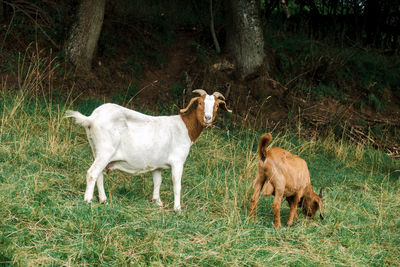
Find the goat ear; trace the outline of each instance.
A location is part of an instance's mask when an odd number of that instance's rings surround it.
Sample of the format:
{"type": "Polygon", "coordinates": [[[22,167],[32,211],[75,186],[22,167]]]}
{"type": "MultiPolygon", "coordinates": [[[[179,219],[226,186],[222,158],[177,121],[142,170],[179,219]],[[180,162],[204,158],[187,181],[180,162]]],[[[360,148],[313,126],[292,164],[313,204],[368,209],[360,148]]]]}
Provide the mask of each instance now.
{"type": "Polygon", "coordinates": [[[195,97],[193,98],[192,98],[186,108],[182,109],[180,109],[180,113],[185,113],[192,105],[194,103],[199,99],[199,97],[195,97]]]}
{"type": "Polygon", "coordinates": [[[319,202],[320,217],[321,220],[325,220],[324,219],[322,208],[322,201],[319,202]]]}
{"type": "Polygon", "coordinates": [[[228,109],[226,105],[226,102],[222,100],[219,100],[218,98],[219,104],[218,103],[219,107],[220,107],[226,111],[230,113],[232,113],[232,110],[228,109]]]}

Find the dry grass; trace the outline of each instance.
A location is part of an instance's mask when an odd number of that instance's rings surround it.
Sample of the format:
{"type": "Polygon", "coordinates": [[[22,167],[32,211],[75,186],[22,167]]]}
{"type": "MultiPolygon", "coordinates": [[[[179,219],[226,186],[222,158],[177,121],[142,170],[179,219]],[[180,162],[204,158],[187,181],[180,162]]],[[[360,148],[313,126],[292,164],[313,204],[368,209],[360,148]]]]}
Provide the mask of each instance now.
{"type": "MultiPolygon", "coordinates": [[[[276,230],[272,227],[273,216],[271,208],[272,198],[260,200],[255,223],[248,219],[248,209],[256,167],[256,147],[260,133],[250,129],[235,129],[227,131],[223,125],[206,130],[193,147],[185,166],[182,187],[183,211],[178,213],[173,212],[172,184],[169,171],[165,171],[161,193],[165,206],[162,210],[150,202],[152,187],[151,175],[132,176],[117,171],[105,176],[105,189],[110,201],[105,205],[84,203],[85,173],[92,161],[90,150],[83,129],[62,118],[66,108],[72,105],[79,110],[87,107],[87,103],[54,98],[48,93],[54,89],[48,82],[39,91],[37,84],[50,77],[53,63],[50,59],[46,64],[29,65],[28,71],[21,71],[21,87],[16,94],[3,83],[0,98],[0,263],[14,265],[149,265],[249,265],[260,266],[276,264],[281,265],[397,265],[400,252],[400,217],[399,208],[400,198],[399,163],[382,153],[364,146],[349,144],[345,140],[335,141],[334,137],[310,141],[299,138],[298,134],[274,132],[273,145],[281,146],[301,156],[308,162],[314,188],[325,187],[325,220],[308,220],[300,213],[293,227],[276,230]],[[32,72],[43,73],[36,76],[32,72]]],[[[284,222],[288,214],[287,204],[283,204],[282,215],[284,222]]]]}

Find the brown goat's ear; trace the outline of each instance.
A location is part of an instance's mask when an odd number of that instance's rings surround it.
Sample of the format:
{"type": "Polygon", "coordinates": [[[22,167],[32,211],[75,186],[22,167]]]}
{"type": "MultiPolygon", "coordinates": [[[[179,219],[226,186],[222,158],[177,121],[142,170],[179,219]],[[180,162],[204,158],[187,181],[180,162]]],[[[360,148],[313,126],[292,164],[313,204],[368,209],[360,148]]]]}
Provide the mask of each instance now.
{"type": "Polygon", "coordinates": [[[324,219],[322,208],[322,197],[319,203],[320,217],[321,220],[325,220],[324,219]]]}
{"type": "Polygon", "coordinates": [[[195,97],[193,98],[192,98],[186,108],[182,109],[180,109],[180,113],[185,113],[192,105],[193,104],[199,99],[199,97],[195,97]]]}
{"type": "Polygon", "coordinates": [[[232,113],[232,110],[228,109],[226,105],[226,102],[222,100],[219,100],[218,98],[219,104],[218,103],[219,107],[220,107],[226,111],[230,113],[232,113]]]}

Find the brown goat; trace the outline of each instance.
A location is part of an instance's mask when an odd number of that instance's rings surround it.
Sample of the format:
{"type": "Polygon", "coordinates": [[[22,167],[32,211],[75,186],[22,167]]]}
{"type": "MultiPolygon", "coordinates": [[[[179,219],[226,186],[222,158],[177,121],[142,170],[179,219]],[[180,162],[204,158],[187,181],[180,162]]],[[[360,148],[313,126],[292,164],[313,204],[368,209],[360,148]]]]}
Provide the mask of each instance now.
{"type": "Polygon", "coordinates": [[[257,176],[254,183],[254,193],[251,199],[250,210],[250,217],[254,218],[254,214],[259,198],[262,189],[264,196],[270,196],[272,193],[275,197],[272,206],[274,214],[274,224],[276,228],[281,228],[280,213],[280,209],[282,197],[285,197],[289,204],[290,208],[289,217],[287,223],[290,227],[293,223],[293,219],[297,217],[297,207],[302,206],[306,216],[313,218],[319,208],[320,212],[320,218],[324,220],[322,212],[323,204],[322,187],[318,196],[314,191],[311,184],[309,171],[306,162],[298,156],[278,147],[266,148],[273,138],[269,132],[261,136],[258,147],[259,160],[257,176]]]}

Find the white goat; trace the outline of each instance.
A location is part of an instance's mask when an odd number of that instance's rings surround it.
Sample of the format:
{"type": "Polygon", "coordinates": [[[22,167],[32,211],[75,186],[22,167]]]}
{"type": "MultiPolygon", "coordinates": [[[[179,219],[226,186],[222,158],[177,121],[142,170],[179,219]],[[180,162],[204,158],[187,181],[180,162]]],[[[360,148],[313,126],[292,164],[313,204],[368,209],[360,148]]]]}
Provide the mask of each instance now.
{"type": "Polygon", "coordinates": [[[149,116],[123,107],[115,104],[104,104],[94,110],[91,115],[87,117],[76,111],[67,111],[65,117],[74,117],[77,123],[85,127],[88,140],[94,156],[94,161],[86,175],[87,185],[84,200],[89,203],[92,199],[96,181],[97,183],[100,204],[107,200],[103,184],[103,170],[111,171],[117,169],[134,174],[139,174],[151,171],[153,175],[154,188],[153,193],[153,199],[159,206],[163,205],[159,193],[162,180],[161,170],[171,168],[174,194],[174,210],[178,212],[181,208],[180,201],[181,179],[184,163],[189,153],[191,146],[204,128],[211,125],[215,118],[216,113],[219,106],[229,112],[233,112],[226,107],[224,96],[219,91],[210,96],[202,89],[193,90],[201,96],[192,98],[186,108],[180,110],[181,115],[169,116],[149,116]],[[197,106],[186,113],[195,102],[197,106]]]}

